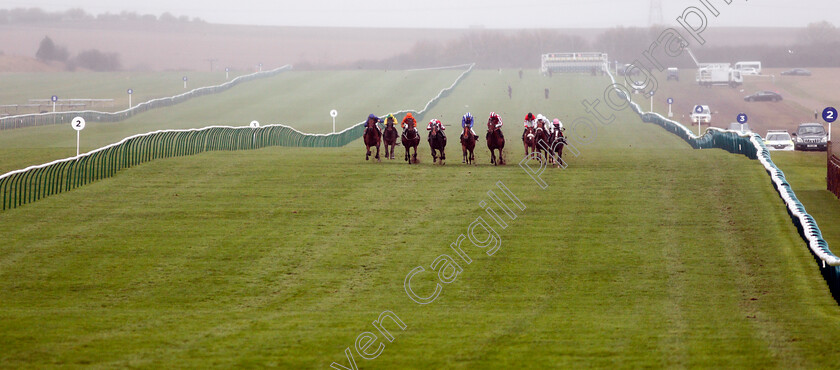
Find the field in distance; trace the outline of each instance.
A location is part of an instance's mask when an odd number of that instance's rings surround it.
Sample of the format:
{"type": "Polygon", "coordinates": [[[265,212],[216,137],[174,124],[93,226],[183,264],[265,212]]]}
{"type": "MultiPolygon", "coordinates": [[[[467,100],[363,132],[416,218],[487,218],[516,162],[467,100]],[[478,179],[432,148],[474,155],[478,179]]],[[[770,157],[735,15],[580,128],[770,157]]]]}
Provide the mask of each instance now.
{"type": "MultiPolygon", "coordinates": [[[[404,331],[391,327],[395,339],[375,361],[354,357],[360,368],[549,367],[821,367],[840,359],[833,347],[840,339],[840,312],[760,164],[720,150],[693,150],[675,136],[625,110],[614,123],[586,133],[566,131],[589,144],[579,146],[579,157],[568,155],[568,170],[551,169],[543,175],[549,187],[542,189],[517,164],[522,157],[520,117],[530,110],[568,121],[585,114],[580,99],[600,97],[609,82],[601,77],[555,75],[551,80],[529,72],[521,82],[513,71],[477,71],[428,114],[453,122],[468,109],[482,121],[490,110],[501,113],[506,123],[508,166],[491,167],[481,135],[476,166],[460,165],[457,141],[451,132],[447,166],[431,165],[424,139],[419,167],[400,161],[366,162],[360,141],[341,148],[269,148],[256,151],[218,152],[151,162],[73,191],[0,213],[0,313],[1,367],[73,365],[160,367],[252,366],[327,367],[334,361],[349,366],[344,353],[384,310],[394,311],[408,326],[404,331]],[[416,292],[431,293],[437,281],[429,266],[479,216],[490,219],[479,205],[500,180],[527,206],[503,229],[497,226],[501,247],[492,257],[466,242],[463,247],[473,260],[433,303],[421,306],[409,300],[403,287],[406,274],[419,265],[427,270],[411,282],[416,292]],[[509,83],[515,90],[511,100],[505,90],[509,83]],[[546,86],[553,92],[548,100],[542,96],[546,86]]],[[[378,103],[362,88],[346,98],[367,109],[378,103]]]]}

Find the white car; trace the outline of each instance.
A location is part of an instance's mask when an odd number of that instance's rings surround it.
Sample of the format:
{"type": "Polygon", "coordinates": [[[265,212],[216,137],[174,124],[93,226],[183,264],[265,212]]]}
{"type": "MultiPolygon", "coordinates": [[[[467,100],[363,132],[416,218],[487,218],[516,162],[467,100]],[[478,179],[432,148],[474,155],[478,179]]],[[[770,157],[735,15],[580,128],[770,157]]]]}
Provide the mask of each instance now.
{"type": "Polygon", "coordinates": [[[768,130],[764,140],[766,146],[769,150],[790,151],[794,151],[794,143],[790,135],[787,131],[783,130],[768,130]]]}
{"type": "Polygon", "coordinates": [[[711,113],[710,109],[708,105],[699,105],[695,107],[690,116],[692,122],[697,123],[705,123],[707,124],[711,122],[711,113]]]}

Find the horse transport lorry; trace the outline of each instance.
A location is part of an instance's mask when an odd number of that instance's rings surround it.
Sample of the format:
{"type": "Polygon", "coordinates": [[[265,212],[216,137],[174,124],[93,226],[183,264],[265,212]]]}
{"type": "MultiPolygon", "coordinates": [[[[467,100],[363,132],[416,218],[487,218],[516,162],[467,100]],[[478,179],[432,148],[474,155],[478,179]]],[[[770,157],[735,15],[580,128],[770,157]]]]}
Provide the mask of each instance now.
{"type": "Polygon", "coordinates": [[[696,78],[697,83],[702,86],[720,86],[727,85],[734,88],[743,85],[743,76],[739,70],[731,68],[730,64],[726,63],[718,63],[716,64],[706,64],[699,67],[697,71],[696,78]]]}

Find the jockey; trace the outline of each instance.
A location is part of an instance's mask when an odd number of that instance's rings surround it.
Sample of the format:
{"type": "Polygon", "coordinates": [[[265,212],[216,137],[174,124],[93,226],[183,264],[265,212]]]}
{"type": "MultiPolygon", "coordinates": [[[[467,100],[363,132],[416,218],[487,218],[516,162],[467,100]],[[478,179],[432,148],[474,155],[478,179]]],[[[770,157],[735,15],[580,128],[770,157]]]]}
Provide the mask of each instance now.
{"type": "Polygon", "coordinates": [[[415,119],[412,114],[412,113],[408,112],[402,121],[401,126],[404,129],[412,128],[416,129],[417,123],[415,119]]]}
{"type": "Polygon", "coordinates": [[[397,121],[393,114],[388,114],[390,115],[386,116],[385,121],[386,129],[389,124],[395,127],[397,121]]]}
{"type": "MultiPolygon", "coordinates": [[[[502,129],[500,128],[504,125],[500,116],[494,112],[491,112],[488,121],[488,125],[491,125],[496,128],[502,138],[504,138],[502,129]]],[[[490,131],[488,129],[487,136],[486,136],[489,140],[490,135],[490,131]]]]}
{"type": "Polygon", "coordinates": [[[437,132],[441,135],[445,137],[445,132],[444,134],[445,127],[440,120],[436,119],[431,119],[428,124],[427,129],[430,133],[428,139],[431,143],[433,136],[430,131],[435,127],[437,127],[437,132]]]}
{"type": "Polygon", "coordinates": [[[555,118],[553,121],[553,125],[552,123],[553,128],[552,132],[556,131],[560,131],[565,130],[562,123],[559,119],[555,118]]]}
{"type": "Polygon", "coordinates": [[[524,141],[525,136],[529,128],[536,128],[536,118],[533,114],[533,113],[529,112],[526,116],[524,120],[524,130],[522,136],[522,140],[524,141]]]}
{"type": "Polygon", "coordinates": [[[445,129],[445,127],[440,120],[436,119],[431,119],[433,120],[430,120],[427,127],[427,131],[432,131],[433,127],[437,127],[438,131],[442,133],[445,129]]]}
{"type": "Polygon", "coordinates": [[[474,136],[477,141],[479,137],[473,130],[474,120],[473,116],[468,111],[462,118],[462,128],[469,127],[470,131],[474,136]]]}
{"type": "Polygon", "coordinates": [[[376,128],[379,133],[381,137],[382,133],[380,129],[376,123],[380,123],[384,122],[380,118],[373,114],[370,114],[366,121],[364,125],[365,128],[369,128],[369,126],[376,128]]]}
{"type": "Polygon", "coordinates": [[[543,128],[548,131],[550,129],[549,127],[550,125],[548,120],[544,115],[540,114],[538,114],[535,121],[534,122],[534,126],[535,128],[539,126],[539,122],[543,124],[543,128]]]}

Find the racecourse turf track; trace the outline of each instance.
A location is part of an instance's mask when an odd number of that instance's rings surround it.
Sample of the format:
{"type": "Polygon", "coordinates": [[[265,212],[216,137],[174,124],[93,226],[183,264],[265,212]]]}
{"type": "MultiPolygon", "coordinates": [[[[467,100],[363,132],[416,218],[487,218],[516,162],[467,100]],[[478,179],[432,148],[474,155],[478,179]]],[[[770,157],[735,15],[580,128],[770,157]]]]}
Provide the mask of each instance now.
{"type": "MultiPolygon", "coordinates": [[[[827,367],[835,365],[840,312],[762,167],[755,161],[719,150],[695,150],[659,127],[643,123],[629,110],[617,114],[617,122],[588,132],[569,133],[590,144],[578,146],[579,157],[567,156],[569,168],[546,171],[544,191],[517,164],[522,157],[520,120],[528,110],[569,121],[585,114],[579,100],[600,97],[607,85],[606,78],[583,76],[540,77],[530,70],[521,82],[514,71],[475,71],[425,117],[437,117],[452,128],[467,109],[483,122],[490,110],[502,114],[508,139],[507,166],[491,167],[481,127],[476,166],[461,165],[459,144],[451,130],[447,165],[432,165],[426,141],[420,142],[421,165],[408,167],[401,159],[401,146],[394,161],[365,162],[361,140],[341,148],[270,148],[253,151],[219,152],[154,161],[125,171],[113,177],[0,214],[0,367],[71,365],[166,367],[278,366],[287,368],[328,367],[334,361],[349,367],[344,353],[384,310],[393,311],[407,326],[404,331],[390,327],[395,338],[375,360],[354,359],[361,368],[660,367],[827,367]],[[479,205],[501,180],[527,207],[500,232],[501,247],[492,257],[464,244],[473,262],[428,305],[419,305],[406,296],[403,280],[418,265],[427,269],[411,282],[417,292],[432,292],[436,281],[429,265],[441,254],[455,255],[449,247],[478,216],[488,217],[479,205]],[[543,88],[551,87],[551,99],[543,99],[543,88]],[[506,96],[507,83],[513,87],[513,100],[506,96]]],[[[367,114],[420,108],[460,72],[427,72],[415,80],[409,72],[292,72],[109,126],[91,124],[90,148],[153,129],[251,122],[295,124],[295,119],[271,119],[287,111],[326,112],[341,98],[353,112],[340,129],[362,120],[367,114]],[[406,81],[414,81],[402,94],[387,93],[406,81]]],[[[47,160],[70,148],[69,128],[46,127],[0,133],[6,171],[33,158],[9,156],[17,149],[47,160]]],[[[787,157],[805,187],[814,164],[787,157]]],[[[331,122],[300,117],[302,131],[326,132],[331,122]]]]}

